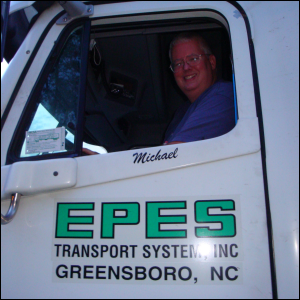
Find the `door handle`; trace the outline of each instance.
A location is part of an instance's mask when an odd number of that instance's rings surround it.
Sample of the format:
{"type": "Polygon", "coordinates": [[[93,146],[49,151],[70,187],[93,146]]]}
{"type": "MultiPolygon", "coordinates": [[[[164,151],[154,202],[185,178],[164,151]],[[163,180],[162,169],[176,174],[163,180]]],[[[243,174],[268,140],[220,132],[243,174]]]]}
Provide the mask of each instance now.
{"type": "Polygon", "coordinates": [[[1,212],[1,216],[1,225],[5,225],[9,223],[14,217],[15,216],[18,209],[19,203],[22,195],[20,193],[16,193],[11,196],[11,200],[9,208],[5,216],[4,217],[1,212]]]}

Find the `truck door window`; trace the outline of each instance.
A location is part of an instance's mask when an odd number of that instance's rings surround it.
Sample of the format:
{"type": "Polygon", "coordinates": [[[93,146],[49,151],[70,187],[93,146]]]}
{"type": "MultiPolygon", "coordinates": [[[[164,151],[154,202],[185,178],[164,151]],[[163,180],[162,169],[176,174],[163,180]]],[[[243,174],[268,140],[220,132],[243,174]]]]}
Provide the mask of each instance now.
{"type": "MultiPolygon", "coordinates": [[[[178,107],[189,101],[179,88],[174,80],[174,76],[170,69],[170,60],[168,55],[170,42],[177,34],[191,30],[185,24],[177,22],[183,27],[176,31],[172,32],[171,28],[164,29],[158,27],[147,32],[147,28],[141,33],[134,30],[127,30],[107,33],[105,28],[91,27],[90,53],[88,67],[85,115],[85,123],[83,141],[96,145],[102,146],[109,152],[123,151],[132,149],[159,146],[163,144],[166,131],[178,107]]],[[[195,22],[194,32],[198,33],[208,42],[217,61],[217,78],[226,81],[228,86],[232,80],[232,67],[230,61],[231,52],[229,35],[225,28],[213,21],[207,21],[209,26],[203,26],[195,22]]],[[[234,115],[230,123],[234,125],[234,115]]],[[[234,102],[232,97],[232,109],[234,106],[234,102]]],[[[223,119],[226,119],[225,112],[223,119]]],[[[197,140],[205,139],[204,137],[197,140]]]]}
{"type": "Polygon", "coordinates": [[[26,127],[23,134],[23,144],[20,157],[25,157],[67,151],[75,151],[74,136],[75,130],[77,123],[79,97],[80,81],[81,49],[81,38],[83,29],[81,27],[76,29],[71,33],[59,55],[57,60],[49,74],[43,87],[37,102],[26,127]],[[25,151],[25,131],[36,131],[53,129],[59,127],[65,127],[65,150],[50,151],[27,154],[25,151]]]}

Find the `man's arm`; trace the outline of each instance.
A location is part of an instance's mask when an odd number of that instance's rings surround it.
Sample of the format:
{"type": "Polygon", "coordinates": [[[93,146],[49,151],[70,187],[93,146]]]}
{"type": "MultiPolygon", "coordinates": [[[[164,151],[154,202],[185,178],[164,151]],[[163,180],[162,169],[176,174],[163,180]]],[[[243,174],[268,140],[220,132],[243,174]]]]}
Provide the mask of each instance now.
{"type": "Polygon", "coordinates": [[[174,141],[172,142],[171,142],[167,144],[164,145],[170,145],[183,143],[185,142],[178,141],[174,141]]]}
{"type": "Polygon", "coordinates": [[[92,151],[86,148],[82,148],[82,152],[88,155],[94,155],[99,154],[99,153],[92,151]]]}

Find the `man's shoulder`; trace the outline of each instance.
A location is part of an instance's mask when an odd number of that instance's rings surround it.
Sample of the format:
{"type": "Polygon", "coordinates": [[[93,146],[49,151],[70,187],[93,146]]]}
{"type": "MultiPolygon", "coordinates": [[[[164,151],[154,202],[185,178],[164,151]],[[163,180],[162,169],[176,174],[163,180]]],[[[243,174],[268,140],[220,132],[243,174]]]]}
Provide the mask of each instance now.
{"type": "Polygon", "coordinates": [[[234,97],[233,92],[233,86],[232,82],[225,81],[223,80],[219,80],[212,86],[209,92],[205,97],[205,102],[214,102],[215,104],[219,102],[227,102],[233,100],[234,97]]]}
{"type": "Polygon", "coordinates": [[[217,95],[222,95],[230,97],[233,96],[233,86],[232,82],[225,81],[223,80],[219,80],[212,86],[213,88],[212,92],[217,95]]]}
{"type": "Polygon", "coordinates": [[[195,107],[212,106],[216,105],[216,103],[223,102],[225,98],[229,101],[225,101],[227,102],[233,100],[233,87],[232,82],[224,81],[225,80],[220,80],[215,83],[201,95],[200,96],[194,103],[195,107]]]}

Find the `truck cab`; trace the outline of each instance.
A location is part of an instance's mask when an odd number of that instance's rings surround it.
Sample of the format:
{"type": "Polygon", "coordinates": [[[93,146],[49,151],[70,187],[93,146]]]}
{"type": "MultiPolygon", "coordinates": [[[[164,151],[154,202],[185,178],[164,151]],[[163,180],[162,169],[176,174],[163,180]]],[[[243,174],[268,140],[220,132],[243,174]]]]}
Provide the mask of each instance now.
{"type": "Polygon", "coordinates": [[[20,1],[1,3],[3,57],[10,63],[1,80],[1,290],[3,298],[134,298],[299,298],[299,86],[299,4],[295,2],[183,1],[174,2],[20,1]],[[197,32],[208,42],[216,59],[218,80],[230,82],[234,91],[235,125],[229,132],[213,138],[179,144],[163,145],[166,131],[177,109],[188,100],[176,84],[170,67],[169,44],[177,34],[188,31],[197,32]],[[98,155],[86,155],[86,148],[98,155]]]}

